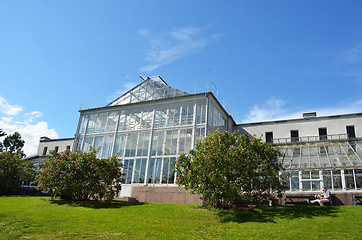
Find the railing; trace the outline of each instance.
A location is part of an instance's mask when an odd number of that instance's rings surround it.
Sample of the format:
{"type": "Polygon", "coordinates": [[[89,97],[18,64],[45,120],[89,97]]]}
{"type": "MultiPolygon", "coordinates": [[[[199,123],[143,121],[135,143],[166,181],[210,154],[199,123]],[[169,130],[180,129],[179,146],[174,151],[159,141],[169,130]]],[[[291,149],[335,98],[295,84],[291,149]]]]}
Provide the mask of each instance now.
{"type": "MultiPolygon", "coordinates": [[[[193,87],[185,88],[184,92],[185,91],[193,94],[207,92],[212,92],[222,106],[233,118],[236,123],[240,122],[239,118],[237,114],[231,107],[226,104],[226,102],[222,96],[220,92],[216,87],[214,83],[210,82],[206,82],[206,83],[195,84],[193,87]]],[[[184,89],[182,88],[181,88],[182,90],[184,89]]]]}
{"type": "Polygon", "coordinates": [[[344,141],[348,140],[348,135],[346,134],[336,134],[332,135],[312,136],[301,137],[285,138],[278,138],[272,139],[272,144],[275,145],[291,144],[306,143],[317,142],[336,141],[344,141]]]}

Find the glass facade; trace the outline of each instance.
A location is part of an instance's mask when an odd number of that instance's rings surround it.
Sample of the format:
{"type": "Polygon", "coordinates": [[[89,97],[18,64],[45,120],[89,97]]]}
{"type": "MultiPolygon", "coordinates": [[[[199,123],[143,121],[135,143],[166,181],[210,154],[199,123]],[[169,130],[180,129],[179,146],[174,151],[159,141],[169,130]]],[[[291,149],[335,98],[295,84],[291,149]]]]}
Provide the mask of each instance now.
{"type": "Polygon", "coordinates": [[[208,99],[213,95],[206,96],[205,94],[195,95],[174,99],[160,99],[170,97],[166,90],[170,90],[172,94],[177,93],[181,96],[187,93],[178,91],[161,83],[148,80],[104,108],[86,110],[81,112],[78,131],[76,139],[77,143],[76,147],[84,152],[88,152],[90,148],[99,149],[98,156],[104,158],[118,155],[124,165],[123,170],[125,184],[174,184],[176,175],[172,173],[177,157],[182,153],[186,153],[193,148],[196,140],[201,140],[209,133],[217,129],[224,131],[226,127],[226,115],[220,107],[216,107],[216,101],[208,99]],[[152,90],[152,86],[157,87],[162,84],[163,93],[159,90],[152,90]],[[157,96],[151,97],[154,92],[157,96]],[[155,99],[160,101],[150,101],[155,99]],[[124,99],[136,100],[129,101],[124,99]]]}
{"type": "Polygon", "coordinates": [[[354,141],[315,142],[311,144],[307,144],[279,146],[282,156],[280,160],[285,170],[282,174],[288,173],[288,177],[285,181],[287,185],[287,191],[319,191],[324,186],[333,191],[354,191],[361,190],[362,172],[362,143],[356,140],[354,141]]]}

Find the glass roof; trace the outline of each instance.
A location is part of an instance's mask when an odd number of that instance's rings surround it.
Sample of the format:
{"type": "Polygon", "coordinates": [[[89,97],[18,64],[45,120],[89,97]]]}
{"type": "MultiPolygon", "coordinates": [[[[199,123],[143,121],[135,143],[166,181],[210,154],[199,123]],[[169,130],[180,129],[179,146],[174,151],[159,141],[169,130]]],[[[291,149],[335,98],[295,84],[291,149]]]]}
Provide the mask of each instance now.
{"type": "Polygon", "coordinates": [[[278,159],[282,162],[283,166],[286,170],[315,169],[334,168],[362,168],[362,141],[347,141],[345,142],[329,142],[299,145],[280,146],[279,149],[283,156],[278,159]]]}
{"type": "Polygon", "coordinates": [[[153,77],[141,77],[144,81],[142,82],[106,106],[126,105],[127,104],[141,102],[154,100],[170,98],[186,95],[189,95],[189,93],[170,86],[159,76],[153,77]]]}

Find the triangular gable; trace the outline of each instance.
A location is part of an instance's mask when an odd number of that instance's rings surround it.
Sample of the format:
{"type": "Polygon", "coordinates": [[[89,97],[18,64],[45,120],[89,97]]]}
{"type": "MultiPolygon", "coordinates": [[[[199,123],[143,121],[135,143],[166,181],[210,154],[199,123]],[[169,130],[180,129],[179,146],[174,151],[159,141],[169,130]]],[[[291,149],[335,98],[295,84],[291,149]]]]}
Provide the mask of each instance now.
{"type": "Polygon", "coordinates": [[[170,86],[159,76],[153,77],[141,77],[144,81],[137,85],[133,88],[125,93],[121,96],[110,103],[106,106],[110,106],[123,105],[133,103],[142,102],[161,99],[171,98],[185,95],[189,95],[189,93],[170,86]]]}

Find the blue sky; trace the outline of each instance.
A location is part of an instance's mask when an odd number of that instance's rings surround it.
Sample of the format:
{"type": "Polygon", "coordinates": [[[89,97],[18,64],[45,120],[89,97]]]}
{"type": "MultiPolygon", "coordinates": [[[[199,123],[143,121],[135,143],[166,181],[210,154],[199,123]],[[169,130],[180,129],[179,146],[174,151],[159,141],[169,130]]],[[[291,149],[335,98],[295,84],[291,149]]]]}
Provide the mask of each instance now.
{"type": "Polygon", "coordinates": [[[28,155],[35,154],[40,136],[55,138],[73,137],[78,123],[80,106],[84,108],[103,106],[140,81],[139,75],[148,76],[160,75],[169,85],[185,90],[203,87],[206,82],[213,82],[226,102],[237,114],[241,122],[261,121],[288,118],[300,118],[303,112],[317,111],[318,116],[348,113],[362,112],[362,1],[204,1],[198,0],[186,1],[90,1],[31,1],[1,0],[0,8],[0,128],[9,133],[19,130],[26,142],[25,151],[28,155]]]}

